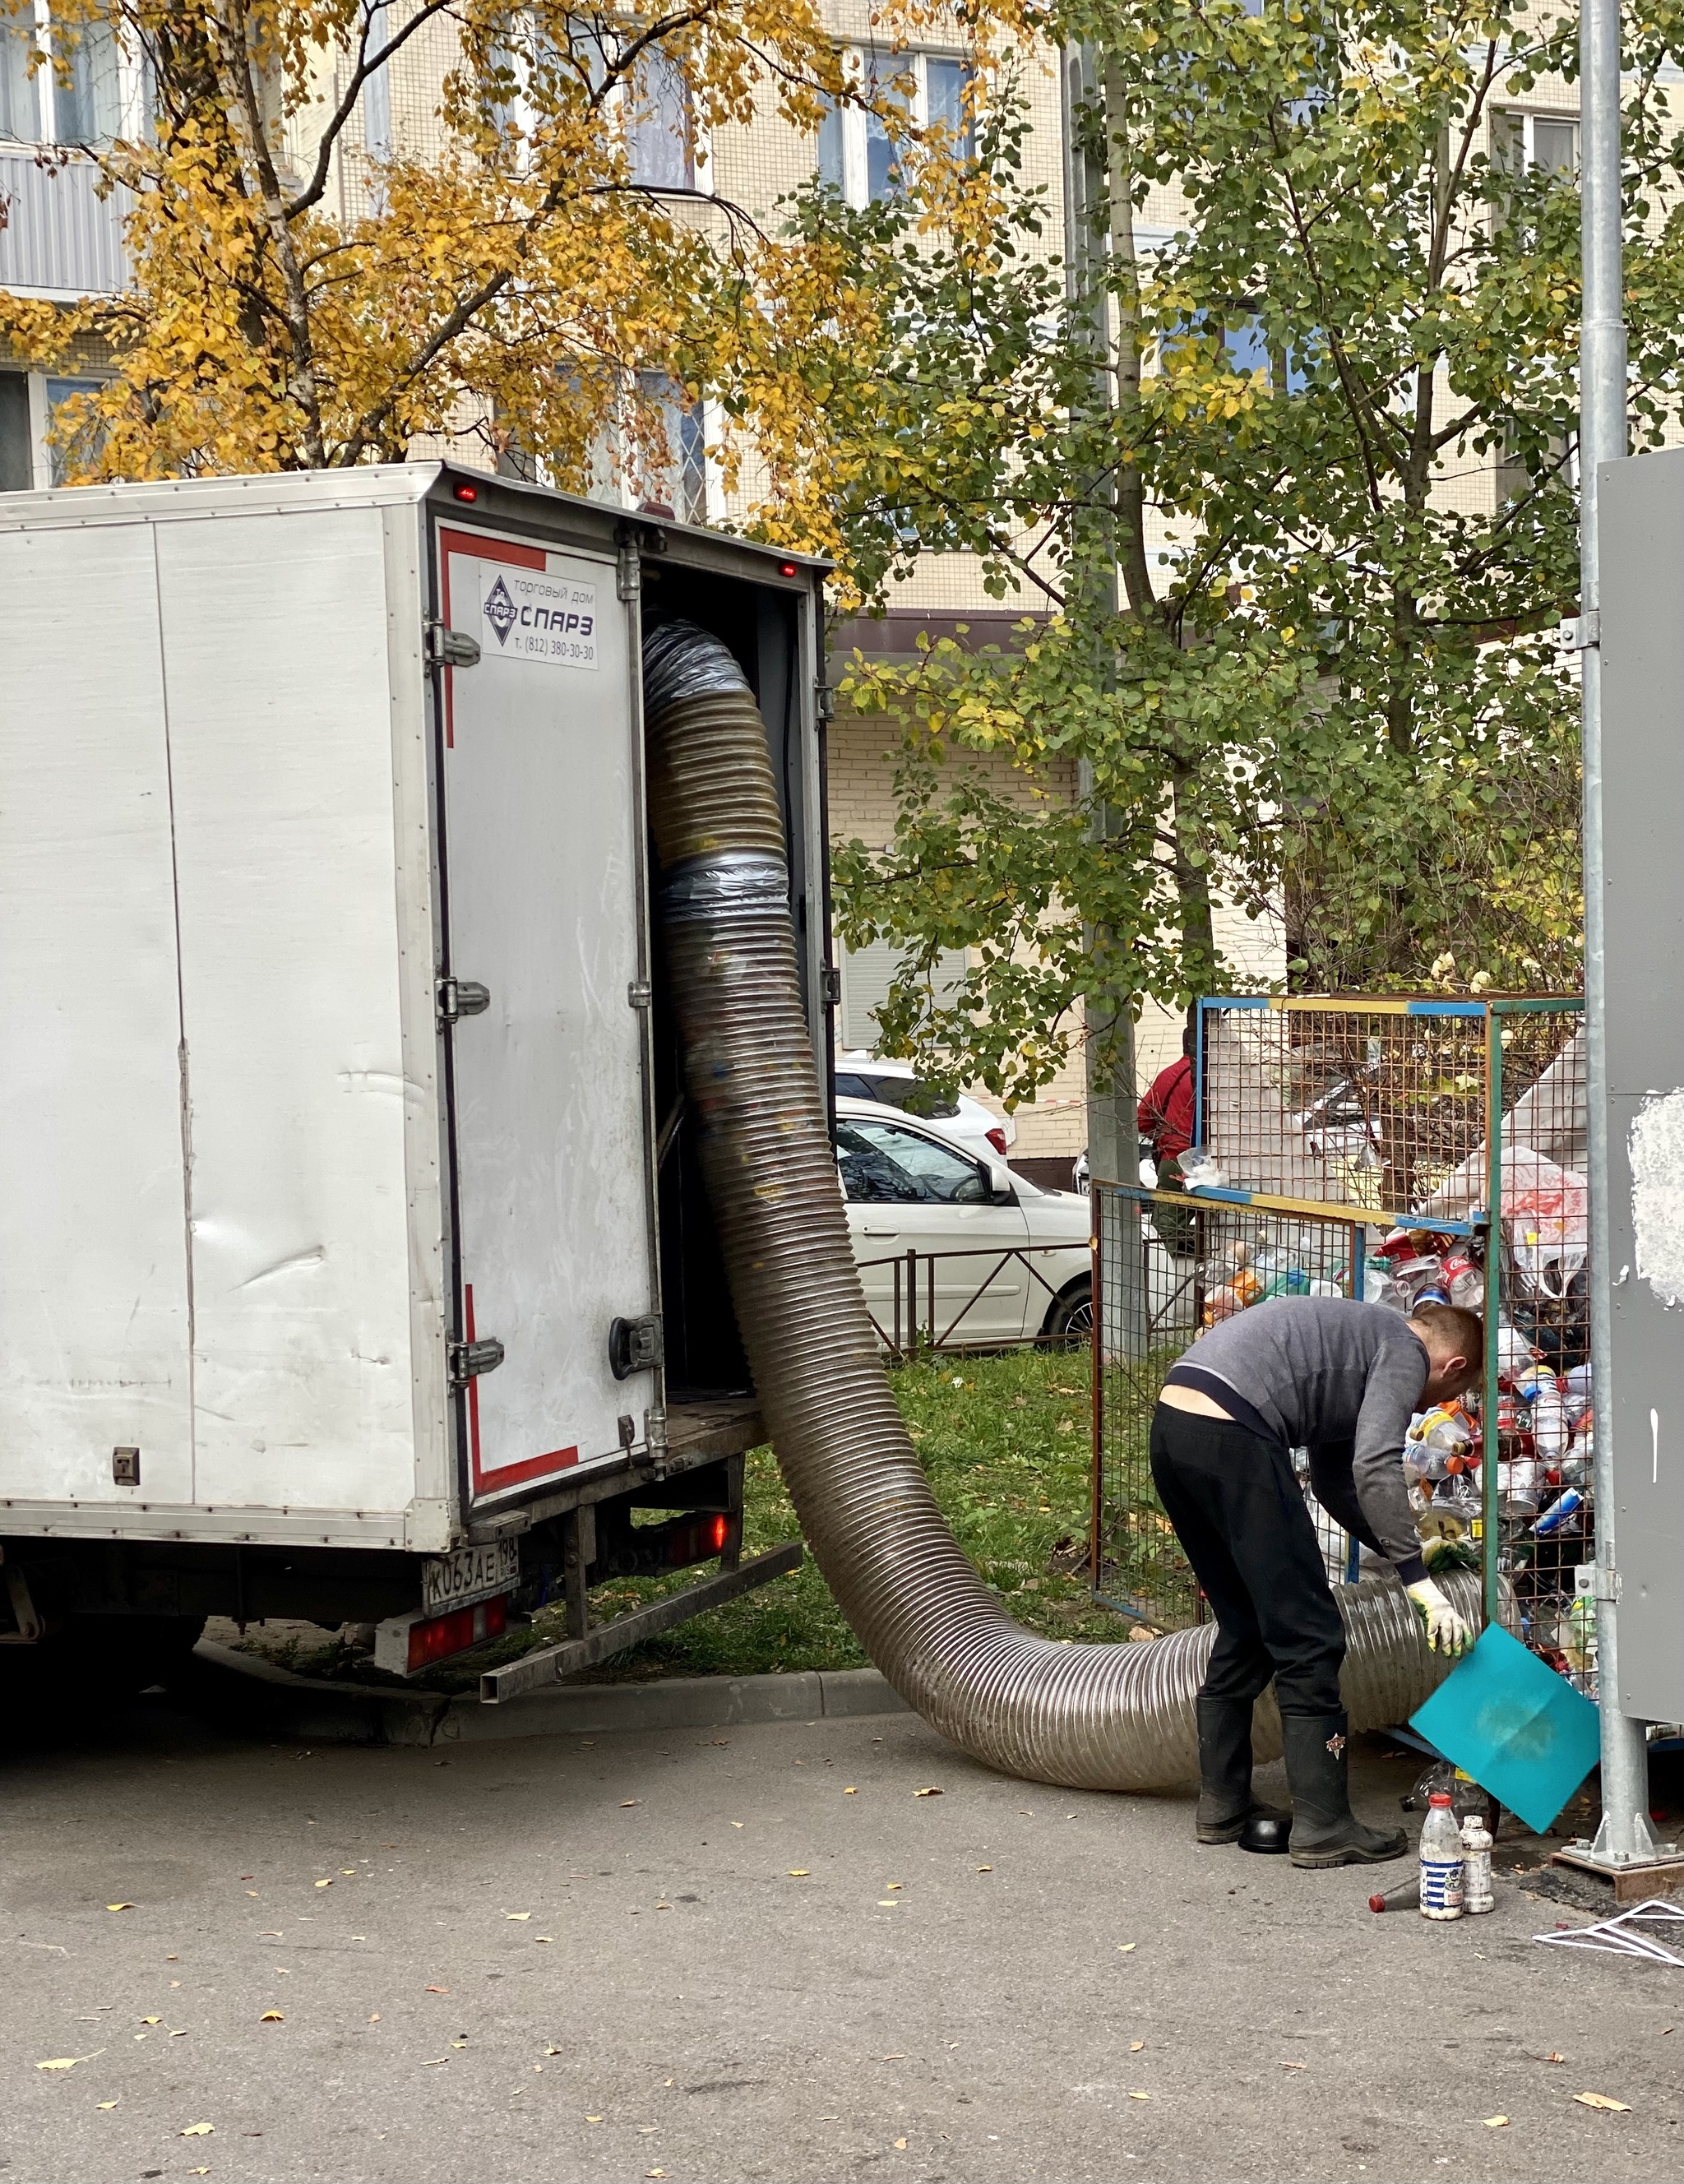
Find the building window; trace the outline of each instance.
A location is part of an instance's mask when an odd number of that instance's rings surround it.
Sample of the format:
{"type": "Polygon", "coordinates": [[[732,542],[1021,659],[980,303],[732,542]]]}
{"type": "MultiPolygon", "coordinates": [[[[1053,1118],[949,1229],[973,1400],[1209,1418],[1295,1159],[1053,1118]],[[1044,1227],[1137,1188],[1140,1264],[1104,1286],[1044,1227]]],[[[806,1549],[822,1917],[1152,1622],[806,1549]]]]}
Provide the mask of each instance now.
{"type": "Polygon", "coordinates": [[[1580,124],[1577,117],[1514,113],[1498,113],[1492,121],[1493,159],[1497,165],[1512,171],[1530,168],[1574,178],[1578,172],[1580,124]]]}
{"type": "Polygon", "coordinates": [[[648,437],[653,447],[636,461],[633,498],[638,506],[668,514],[683,523],[702,524],[707,518],[707,474],[705,422],[701,404],[688,402],[683,387],[663,372],[642,372],[638,375],[638,401],[655,431],[648,437]]]}
{"type": "Polygon", "coordinates": [[[695,135],[690,85],[683,72],[670,55],[658,48],[649,48],[639,58],[626,102],[627,147],[633,181],[651,189],[693,189],[696,181],[695,135]]]}
{"type": "MultiPolygon", "coordinates": [[[[850,1052],[875,1053],[881,1036],[877,1015],[909,952],[884,939],[855,950],[838,945],[841,983],[840,1038],[843,1049],[850,1052]]],[[[932,996],[937,1006],[951,1005],[967,972],[967,958],[964,950],[942,950],[929,978],[932,996]]]]}
{"type": "MultiPolygon", "coordinates": [[[[904,112],[910,124],[920,128],[939,127],[945,131],[948,148],[962,159],[973,156],[973,131],[965,107],[972,72],[967,62],[951,56],[848,49],[845,62],[864,97],[880,106],[904,112]]],[[[818,178],[857,208],[896,195],[901,185],[896,148],[883,114],[848,103],[829,102],[818,134],[818,178]]]]}
{"type": "Polygon", "coordinates": [[[22,372],[0,370],[0,492],[27,491],[34,485],[34,438],[31,422],[29,378],[22,372]]]}
{"type": "Polygon", "coordinates": [[[69,146],[105,143],[121,132],[126,100],[131,90],[117,36],[109,22],[89,21],[56,35],[46,0],[36,0],[34,7],[0,21],[0,137],[24,142],[49,142],[69,146]],[[31,75],[29,64],[33,51],[44,56],[31,75]]]}

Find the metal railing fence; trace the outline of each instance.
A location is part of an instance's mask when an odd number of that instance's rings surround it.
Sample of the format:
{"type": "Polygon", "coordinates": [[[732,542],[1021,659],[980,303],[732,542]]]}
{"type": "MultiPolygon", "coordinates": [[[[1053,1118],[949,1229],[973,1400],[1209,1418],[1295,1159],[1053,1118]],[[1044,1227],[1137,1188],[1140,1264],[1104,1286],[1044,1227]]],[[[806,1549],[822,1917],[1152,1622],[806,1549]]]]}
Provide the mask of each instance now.
{"type": "Polygon", "coordinates": [[[1082,1247],[1063,1243],[986,1247],[928,1252],[911,1246],[902,1252],[856,1262],[862,1276],[879,1268],[891,1270],[885,1325],[868,1295],[867,1306],[880,1342],[897,1362],[932,1352],[995,1350],[1063,1340],[1073,1345],[1087,1339],[1090,1313],[1076,1310],[1061,1334],[1048,1334],[1047,1317],[1072,1281],[1055,1285],[1033,1262],[1057,1255],[1070,1261],[1082,1247]],[[995,1289],[1002,1275],[1012,1266],[1022,1266],[1029,1279],[1030,1292],[1019,1330],[988,1331],[961,1325],[995,1289]],[[955,1310],[938,1300],[937,1265],[961,1260],[989,1262],[985,1271],[955,1310]]]}

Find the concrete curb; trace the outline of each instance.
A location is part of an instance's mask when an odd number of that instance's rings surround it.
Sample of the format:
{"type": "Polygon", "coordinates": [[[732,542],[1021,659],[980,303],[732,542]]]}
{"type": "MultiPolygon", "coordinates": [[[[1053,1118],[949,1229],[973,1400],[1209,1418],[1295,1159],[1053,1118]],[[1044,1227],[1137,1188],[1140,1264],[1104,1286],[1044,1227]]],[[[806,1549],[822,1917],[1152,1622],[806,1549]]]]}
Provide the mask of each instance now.
{"type": "Polygon", "coordinates": [[[661,1680],[644,1684],[560,1685],[496,1706],[483,1705],[475,1697],[326,1683],[293,1674],[254,1657],[202,1639],[177,1689],[231,1726],[260,1730],[309,1742],[417,1747],[583,1734],[605,1734],[886,1714],[907,1711],[904,1702],[876,1669],[661,1680]]]}

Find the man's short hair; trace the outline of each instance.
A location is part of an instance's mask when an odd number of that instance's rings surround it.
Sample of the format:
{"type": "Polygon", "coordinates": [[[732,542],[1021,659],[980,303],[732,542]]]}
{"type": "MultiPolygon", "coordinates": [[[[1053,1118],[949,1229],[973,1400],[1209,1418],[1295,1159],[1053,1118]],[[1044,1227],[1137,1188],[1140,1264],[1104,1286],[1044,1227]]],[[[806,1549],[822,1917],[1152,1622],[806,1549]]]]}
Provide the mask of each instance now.
{"type": "Polygon", "coordinates": [[[1467,1359],[1471,1375],[1476,1377],[1483,1372],[1485,1351],[1485,1329],[1480,1315],[1466,1307],[1427,1301],[1417,1306],[1410,1316],[1415,1323],[1430,1330],[1444,1355],[1459,1354],[1467,1359]]]}

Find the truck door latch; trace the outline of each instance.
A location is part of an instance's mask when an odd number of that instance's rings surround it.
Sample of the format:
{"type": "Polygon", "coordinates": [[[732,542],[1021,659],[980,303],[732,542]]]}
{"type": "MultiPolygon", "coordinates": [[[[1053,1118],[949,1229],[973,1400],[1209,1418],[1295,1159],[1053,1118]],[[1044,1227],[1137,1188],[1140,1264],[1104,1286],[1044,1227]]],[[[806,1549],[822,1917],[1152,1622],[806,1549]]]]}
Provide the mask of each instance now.
{"type": "Polygon", "coordinates": [[[478,665],[482,657],[482,649],[478,642],[468,633],[451,629],[439,621],[429,621],[427,626],[427,651],[429,662],[434,666],[466,668],[478,665]]]}
{"type": "Polygon", "coordinates": [[[505,1345],[497,1338],[482,1338],[476,1340],[452,1343],[449,1354],[449,1376],[453,1386],[460,1387],[500,1366],[505,1360],[505,1345]]]}
{"type": "Polygon", "coordinates": [[[608,1337],[609,1362],[616,1379],[623,1379],[638,1372],[655,1369],[663,1362],[664,1351],[661,1321],[657,1313],[631,1319],[616,1317],[611,1323],[608,1337]]]}
{"type": "Polygon", "coordinates": [[[478,1015],[488,1010],[491,996],[488,987],[474,981],[447,978],[439,981],[437,994],[438,1017],[441,1025],[453,1025],[463,1017],[478,1015]]]}

